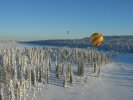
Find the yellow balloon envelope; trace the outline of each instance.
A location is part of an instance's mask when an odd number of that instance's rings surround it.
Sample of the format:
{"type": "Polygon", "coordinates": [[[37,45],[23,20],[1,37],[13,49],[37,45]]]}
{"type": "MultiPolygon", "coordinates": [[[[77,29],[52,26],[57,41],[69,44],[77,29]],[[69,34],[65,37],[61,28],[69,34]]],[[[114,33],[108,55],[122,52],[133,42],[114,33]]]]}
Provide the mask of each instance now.
{"type": "Polygon", "coordinates": [[[103,40],[103,35],[99,33],[95,33],[91,35],[90,39],[93,45],[98,47],[98,45],[99,47],[102,42],[103,40]]]}

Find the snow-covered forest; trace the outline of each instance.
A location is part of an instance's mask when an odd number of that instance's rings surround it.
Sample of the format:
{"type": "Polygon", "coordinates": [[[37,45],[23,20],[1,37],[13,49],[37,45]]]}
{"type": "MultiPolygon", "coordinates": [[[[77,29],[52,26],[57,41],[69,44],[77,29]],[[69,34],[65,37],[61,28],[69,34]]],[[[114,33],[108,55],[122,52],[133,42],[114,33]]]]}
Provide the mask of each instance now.
{"type": "MultiPolygon", "coordinates": [[[[50,77],[50,73],[54,70],[55,75],[56,79],[61,81],[60,83],[62,87],[66,87],[70,85],[72,85],[75,80],[75,76],[77,76],[82,77],[82,81],[83,79],[86,84],[87,82],[86,69],[88,73],[93,73],[97,76],[101,75],[100,74],[100,67],[112,61],[107,57],[104,53],[96,51],[95,49],[90,49],[70,48],[65,48],[35,47],[18,47],[1,47],[0,50],[0,92],[1,90],[0,95],[1,100],[20,100],[22,99],[26,100],[26,89],[31,89],[32,88],[35,92],[41,90],[39,89],[45,86],[45,85],[50,83],[49,79],[50,77]],[[52,66],[54,63],[55,69],[55,71],[52,66]],[[40,85],[42,82],[42,86],[40,85]]],[[[35,96],[35,93],[33,93],[33,96],[35,96]]]]}
{"type": "MultiPolygon", "coordinates": [[[[119,52],[128,52],[133,53],[133,36],[131,35],[132,36],[128,36],[124,35],[126,36],[104,36],[104,41],[100,47],[98,49],[100,50],[109,51],[111,50],[119,52]]],[[[61,47],[66,46],[70,47],[73,48],[71,47],[85,48],[92,47],[94,48],[89,40],[89,38],[85,38],[81,39],[67,40],[50,40],[34,41],[30,41],[24,42],[29,44],[31,44],[29,43],[40,45],[44,45],[57,46],[61,47]]]]}
{"type": "Polygon", "coordinates": [[[52,100],[75,100],[73,99],[82,100],[80,99],[87,100],[128,100],[132,100],[133,96],[132,98],[133,66],[132,64],[133,58],[132,54],[133,50],[133,46],[132,44],[133,40],[133,36],[109,36],[111,37],[106,37],[102,45],[98,48],[93,47],[87,38],[79,40],[57,40],[35,41],[21,42],[9,40],[1,40],[0,43],[0,100],[45,100],[43,99],[52,100]]]}

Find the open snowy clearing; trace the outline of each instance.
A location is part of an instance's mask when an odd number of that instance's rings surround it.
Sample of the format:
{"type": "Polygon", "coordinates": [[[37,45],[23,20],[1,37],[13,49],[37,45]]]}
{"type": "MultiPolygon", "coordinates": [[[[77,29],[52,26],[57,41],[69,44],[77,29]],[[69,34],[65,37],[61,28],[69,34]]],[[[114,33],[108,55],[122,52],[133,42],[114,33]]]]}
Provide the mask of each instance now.
{"type": "MultiPolygon", "coordinates": [[[[78,79],[74,82],[73,86],[69,86],[66,88],[63,87],[60,81],[61,80],[56,80],[55,77],[51,77],[50,83],[44,86],[44,88],[42,88],[40,92],[36,92],[36,95],[33,99],[33,92],[32,90],[28,92],[27,97],[28,100],[32,100],[30,99],[37,100],[133,100],[133,54],[125,54],[123,55],[119,55],[113,58],[113,59],[118,62],[110,64],[109,64],[103,67],[102,66],[100,77],[96,77],[94,74],[90,74],[86,77],[88,77],[88,83],[80,82],[83,79],[78,79]]],[[[53,73],[51,73],[51,75],[52,76],[53,73]]],[[[54,68],[54,65],[53,66],[54,68]]]]}

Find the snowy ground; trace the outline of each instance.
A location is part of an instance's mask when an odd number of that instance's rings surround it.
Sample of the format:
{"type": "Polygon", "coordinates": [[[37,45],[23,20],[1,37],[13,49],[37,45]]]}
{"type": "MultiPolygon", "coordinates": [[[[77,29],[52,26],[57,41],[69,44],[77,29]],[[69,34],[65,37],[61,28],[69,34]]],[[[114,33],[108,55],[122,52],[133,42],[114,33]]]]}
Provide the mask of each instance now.
{"type": "Polygon", "coordinates": [[[35,98],[33,98],[33,91],[29,92],[28,96],[27,94],[27,99],[29,100],[33,99],[34,100],[133,100],[133,54],[123,54],[125,55],[120,55],[113,58],[116,62],[105,66],[102,68],[100,77],[96,77],[93,75],[92,74],[88,75],[88,83],[86,84],[82,82],[81,83],[79,78],[77,82],[76,79],[73,85],[74,86],[69,86],[66,88],[63,87],[60,80],[56,80],[54,76],[55,76],[53,72],[49,75],[51,76],[50,83],[44,86],[40,92],[37,92],[35,98]]]}

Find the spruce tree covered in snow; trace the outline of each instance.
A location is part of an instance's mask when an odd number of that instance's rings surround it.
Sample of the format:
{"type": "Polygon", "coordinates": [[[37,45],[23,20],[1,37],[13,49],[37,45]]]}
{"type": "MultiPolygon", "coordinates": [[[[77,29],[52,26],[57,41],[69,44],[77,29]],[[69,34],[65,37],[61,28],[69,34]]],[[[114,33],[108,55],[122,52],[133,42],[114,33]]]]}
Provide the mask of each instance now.
{"type": "Polygon", "coordinates": [[[96,64],[96,59],[94,57],[94,62],[93,66],[94,70],[93,73],[97,72],[96,71],[97,63],[96,64]]]}
{"type": "Polygon", "coordinates": [[[3,89],[3,83],[0,82],[0,100],[4,100],[3,89]]]}
{"type": "Polygon", "coordinates": [[[66,87],[67,87],[67,81],[66,74],[64,74],[63,86],[66,87]]]}
{"type": "Polygon", "coordinates": [[[49,69],[47,67],[47,85],[49,82],[49,69]]]}
{"type": "Polygon", "coordinates": [[[48,63],[49,69],[51,72],[51,59],[49,57],[48,63]]]}
{"type": "Polygon", "coordinates": [[[67,65],[66,76],[68,78],[70,78],[70,75],[72,71],[72,66],[69,62],[67,65]]]}
{"type": "Polygon", "coordinates": [[[61,64],[61,75],[64,75],[64,64],[61,64]]]}
{"type": "Polygon", "coordinates": [[[83,76],[84,76],[84,68],[83,61],[80,60],[78,63],[78,75],[83,76]]]}
{"type": "Polygon", "coordinates": [[[73,83],[73,74],[74,73],[70,72],[70,80],[69,81],[71,86],[73,83]]]}

